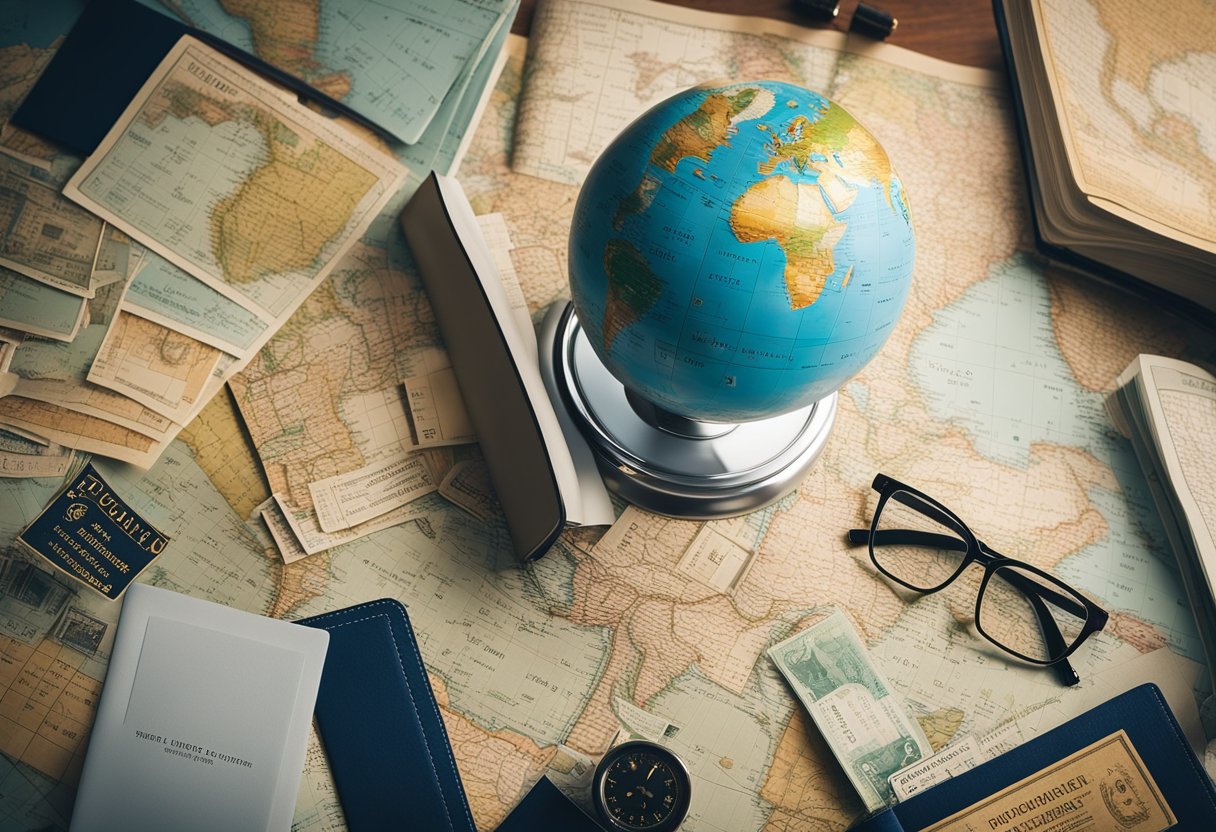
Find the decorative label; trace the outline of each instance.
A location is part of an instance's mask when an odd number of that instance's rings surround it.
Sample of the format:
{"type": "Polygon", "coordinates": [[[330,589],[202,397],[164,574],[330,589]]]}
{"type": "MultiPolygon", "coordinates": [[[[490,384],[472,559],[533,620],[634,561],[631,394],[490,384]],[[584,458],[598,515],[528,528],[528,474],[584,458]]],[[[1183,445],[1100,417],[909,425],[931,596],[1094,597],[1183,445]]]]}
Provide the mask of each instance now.
{"type": "Polygon", "coordinates": [[[62,571],[112,600],[117,599],[131,582],[163,551],[169,539],[135,512],[117,495],[89,463],[83,470],[17,538],[21,543],[62,571]]]}

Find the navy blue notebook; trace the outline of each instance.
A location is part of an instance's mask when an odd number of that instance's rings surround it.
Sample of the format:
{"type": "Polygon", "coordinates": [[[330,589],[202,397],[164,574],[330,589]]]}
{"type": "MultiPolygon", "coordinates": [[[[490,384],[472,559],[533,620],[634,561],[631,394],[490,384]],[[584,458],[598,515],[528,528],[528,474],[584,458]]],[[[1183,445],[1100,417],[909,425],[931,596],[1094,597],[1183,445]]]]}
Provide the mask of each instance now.
{"type": "Polygon", "coordinates": [[[1166,829],[1200,832],[1216,831],[1216,791],[1156,685],[1147,683],[1122,694],[1019,747],[954,778],[940,783],[852,827],[857,832],[910,832],[929,829],[953,832],[966,829],[1051,831],[1071,829],[1155,832],[1166,829]]]}
{"type": "Polygon", "coordinates": [[[475,831],[474,824],[447,737],[405,608],[393,599],[382,599],[301,620],[298,624],[328,630],[330,638],[315,709],[316,720],[348,826],[352,831],[410,829],[475,831]]]}

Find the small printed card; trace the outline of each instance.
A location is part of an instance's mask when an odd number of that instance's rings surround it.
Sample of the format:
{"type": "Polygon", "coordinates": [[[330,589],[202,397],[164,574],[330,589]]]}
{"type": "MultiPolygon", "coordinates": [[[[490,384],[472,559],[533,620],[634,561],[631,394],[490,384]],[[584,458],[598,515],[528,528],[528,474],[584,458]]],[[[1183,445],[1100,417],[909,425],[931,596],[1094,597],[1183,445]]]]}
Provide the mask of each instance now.
{"type": "Polygon", "coordinates": [[[89,463],[17,538],[21,543],[62,571],[112,600],[119,598],[127,587],[166,547],[170,539],[152,526],[126,504],[89,463]]]}

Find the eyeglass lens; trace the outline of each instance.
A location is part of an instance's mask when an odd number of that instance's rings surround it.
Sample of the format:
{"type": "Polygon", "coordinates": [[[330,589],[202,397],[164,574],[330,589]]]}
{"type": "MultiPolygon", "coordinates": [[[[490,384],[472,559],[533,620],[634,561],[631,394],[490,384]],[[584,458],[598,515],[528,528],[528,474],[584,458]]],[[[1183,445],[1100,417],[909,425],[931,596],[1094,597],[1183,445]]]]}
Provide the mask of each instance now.
{"type": "Polygon", "coordinates": [[[879,568],[893,578],[913,588],[924,591],[940,588],[958,572],[967,551],[967,543],[952,519],[933,504],[907,491],[895,490],[885,502],[876,520],[872,542],[873,557],[879,568]]]}

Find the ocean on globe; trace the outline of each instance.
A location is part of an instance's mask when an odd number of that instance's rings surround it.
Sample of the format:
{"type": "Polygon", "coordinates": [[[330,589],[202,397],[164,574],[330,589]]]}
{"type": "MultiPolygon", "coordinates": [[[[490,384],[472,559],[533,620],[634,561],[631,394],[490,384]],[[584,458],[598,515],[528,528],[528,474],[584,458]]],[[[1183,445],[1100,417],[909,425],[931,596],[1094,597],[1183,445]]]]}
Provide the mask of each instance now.
{"type": "Polygon", "coordinates": [[[779,81],[697,86],[663,101],[632,122],[598,157],[580,191],[572,222],[568,257],[572,295],[581,326],[596,353],[616,379],[652,403],[681,416],[715,422],[751,421],[802,408],[829,394],[858,372],[886,341],[902,309],[910,285],[915,247],[908,198],[887,156],[874,137],[840,106],[807,89],[779,81]]]}

